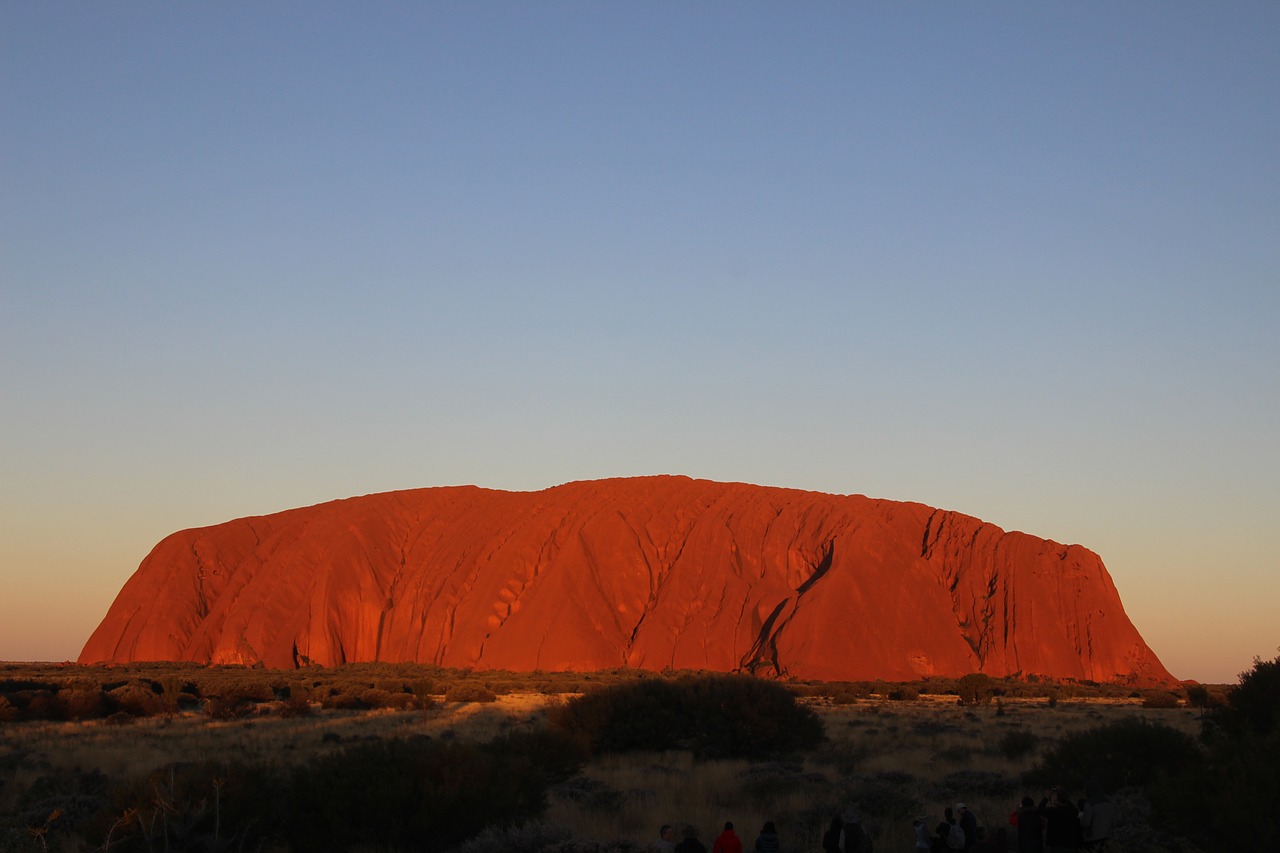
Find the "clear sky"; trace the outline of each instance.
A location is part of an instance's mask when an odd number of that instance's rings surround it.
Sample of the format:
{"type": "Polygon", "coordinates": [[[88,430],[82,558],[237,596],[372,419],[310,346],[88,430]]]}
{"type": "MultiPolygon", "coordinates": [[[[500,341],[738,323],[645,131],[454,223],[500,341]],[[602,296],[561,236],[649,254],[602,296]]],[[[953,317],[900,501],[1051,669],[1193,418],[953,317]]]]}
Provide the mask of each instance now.
{"type": "Polygon", "coordinates": [[[149,548],[171,531],[374,491],[466,483],[524,491],[584,478],[663,473],[918,501],[1099,552],[1111,571],[1130,617],[1175,676],[1227,682],[1280,644],[1280,4],[1262,3],[271,3],[3,2],[0,19],[0,660],[73,659],[149,548]]]}

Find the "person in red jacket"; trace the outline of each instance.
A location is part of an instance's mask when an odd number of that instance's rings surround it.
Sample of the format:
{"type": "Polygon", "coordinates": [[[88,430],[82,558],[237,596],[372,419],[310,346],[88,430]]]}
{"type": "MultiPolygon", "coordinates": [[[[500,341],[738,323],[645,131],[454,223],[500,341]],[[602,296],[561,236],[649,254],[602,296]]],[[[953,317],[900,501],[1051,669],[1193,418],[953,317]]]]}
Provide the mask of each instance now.
{"type": "Polygon", "coordinates": [[[743,853],[743,849],[741,841],[734,831],[733,825],[731,821],[727,821],[724,825],[724,830],[715,840],[713,844],[712,853],[743,853]]]}

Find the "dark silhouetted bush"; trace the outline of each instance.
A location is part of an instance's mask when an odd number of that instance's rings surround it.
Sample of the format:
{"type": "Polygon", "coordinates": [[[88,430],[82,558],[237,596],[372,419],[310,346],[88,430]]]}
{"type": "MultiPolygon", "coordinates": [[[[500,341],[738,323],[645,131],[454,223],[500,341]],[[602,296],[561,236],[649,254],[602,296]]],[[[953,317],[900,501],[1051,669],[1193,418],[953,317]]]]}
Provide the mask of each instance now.
{"type": "Polygon", "coordinates": [[[823,737],[822,723],[812,711],[797,705],[793,694],[780,684],[745,676],[705,676],[674,680],[650,679],[614,685],[580,696],[549,715],[553,727],[585,740],[592,751],[609,752],[686,748],[701,756],[763,758],[815,746],[823,737]]]}
{"type": "Polygon", "coordinates": [[[1194,737],[1167,726],[1150,723],[1135,717],[1066,736],[1044,754],[1036,766],[1024,776],[1029,785],[1040,787],[1061,786],[1074,791],[1081,791],[1086,782],[1093,781],[1111,792],[1126,786],[1144,786],[1156,779],[1200,767],[1204,757],[1194,737]]]}
{"type": "Polygon", "coordinates": [[[989,703],[994,695],[994,682],[990,677],[982,673],[970,673],[957,680],[956,689],[960,705],[977,705],[989,703]]]}
{"type": "Polygon", "coordinates": [[[1226,705],[1205,712],[1202,739],[1209,753],[1204,765],[1191,772],[1164,777],[1152,786],[1151,799],[1160,820],[1179,829],[1209,849],[1280,850],[1280,812],[1274,807],[1280,796],[1280,720],[1280,658],[1270,661],[1255,660],[1252,670],[1242,673],[1240,683],[1229,692],[1226,705]]]}
{"type": "Polygon", "coordinates": [[[1021,730],[1005,732],[997,742],[997,752],[1010,760],[1020,759],[1034,750],[1039,745],[1039,736],[1032,732],[1021,730]]]}
{"type": "Polygon", "coordinates": [[[282,831],[294,850],[343,851],[357,846],[438,851],[452,847],[488,826],[505,827],[537,816],[544,809],[547,788],[576,771],[576,751],[561,737],[544,732],[534,735],[511,736],[482,744],[444,742],[424,737],[363,743],[318,760],[294,773],[292,797],[286,805],[282,831]]]}
{"type": "Polygon", "coordinates": [[[1168,691],[1158,690],[1147,692],[1143,698],[1142,707],[1150,709],[1172,709],[1180,707],[1179,697],[1168,691]]]}
{"type": "Polygon", "coordinates": [[[886,697],[892,701],[914,701],[918,699],[920,694],[919,688],[913,685],[900,685],[900,686],[890,689],[886,697]]]}
{"type": "Polygon", "coordinates": [[[1239,737],[1247,733],[1265,736],[1280,728],[1280,657],[1271,661],[1255,660],[1252,668],[1241,675],[1240,683],[1229,691],[1225,705],[1210,712],[1205,719],[1207,733],[1220,732],[1229,737],[1239,737]]]}

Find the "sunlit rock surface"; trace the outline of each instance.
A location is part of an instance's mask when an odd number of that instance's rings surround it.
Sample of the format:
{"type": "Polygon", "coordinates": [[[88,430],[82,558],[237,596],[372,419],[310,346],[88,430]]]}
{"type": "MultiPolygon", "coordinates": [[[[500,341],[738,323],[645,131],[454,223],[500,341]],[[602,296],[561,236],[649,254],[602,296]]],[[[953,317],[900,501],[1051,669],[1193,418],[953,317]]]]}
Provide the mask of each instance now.
{"type": "Polygon", "coordinates": [[[1148,684],[1173,680],[1128,619],[1111,578],[1096,554],[918,504],[671,477],[575,482],[538,492],[507,492],[468,487],[429,488],[364,496],[176,533],[160,542],[125,586],[80,655],[80,662],[174,660],[290,667],[361,661],[419,661],[455,667],[516,670],[699,669],[830,680],[910,680],[929,675],[1020,674],[1148,684]]]}

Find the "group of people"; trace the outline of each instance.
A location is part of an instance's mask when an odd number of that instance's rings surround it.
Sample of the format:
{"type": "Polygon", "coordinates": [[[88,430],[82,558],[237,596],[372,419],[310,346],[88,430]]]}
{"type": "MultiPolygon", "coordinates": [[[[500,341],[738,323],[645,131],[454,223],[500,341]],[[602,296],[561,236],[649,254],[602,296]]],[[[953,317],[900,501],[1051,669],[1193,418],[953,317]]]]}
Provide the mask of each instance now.
{"type": "Polygon", "coordinates": [[[1091,784],[1086,786],[1086,798],[1074,803],[1067,792],[1058,788],[1050,788],[1037,806],[1031,797],[1024,797],[1020,806],[1010,815],[1009,823],[1017,829],[1017,853],[1057,853],[1061,851],[1098,850],[1104,849],[1111,834],[1115,813],[1115,806],[1100,788],[1091,784]]]}
{"type": "MultiPolygon", "coordinates": [[[[856,809],[846,809],[843,813],[835,816],[823,839],[824,853],[872,853],[872,840],[861,824],[856,809]]],[[[780,845],[776,826],[773,821],[766,821],[756,837],[753,848],[746,850],[731,821],[727,821],[713,843],[710,853],[779,853],[780,845]]],[[[684,826],[683,839],[676,843],[674,827],[663,824],[659,831],[659,840],[649,847],[656,853],[708,853],[708,849],[697,837],[697,830],[692,826],[684,826]]]]}
{"type": "MultiPolygon", "coordinates": [[[[683,839],[676,843],[674,827],[664,824],[659,830],[659,840],[651,847],[658,853],[708,853],[707,847],[698,839],[696,828],[687,824],[683,830],[683,839]]],[[[726,821],[723,830],[714,840],[711,853],[744,853],[744,847],[731,821],[726,821]]],[[[763,826],[755,841],[754,853],[779,853],[779,840],[774,822],[768,821],[763,826]]]]}
{"type": "Polygon", "coordinates": [[[1074,853],[1081,850],[1103,851],[1111,833],[1115,811],[1114,806],[1101,790],[1092,785],[1086,787],[1086,798],[1074,804],[1066,792],[1057,788],[1050,789],[1038,805],[1031,797],[1025,797],[1009,816],[1008,823],[1012,828],[1014,845],[1010,847],[1009,830],[1001,826],[990,834],[964,802],[945,809],[943,820],[930,830],[930,819],[924,814],[914,820],[917,852],[944,853],[957,850],[978,853],[1015,851],[1019,853],[1074,853]]]}
{"type": "Polygon", "coordinates": [[[930,818],[926,815],[918,815],[914,822],[916,837],[916,850],[934,853],[945,853],[958,850],[974,853],[1007,853],[1007,831],[1002,827],[996,829],[994,835],[989,835],[973,811],[963,802],[957,803],[954,810],[950,807],[945,808],[943,819],[930,830],[930,818]]]}
{"type": "MultiPolygon", "coordinates": [[[[1086,787],[1086,797],[1075,804],[1064,790],[1051,788],[1037,806],[1032,797],[1025,797],[1008,817],[1014,843],[1010,846],[1011,831],[1002,826],[989,833],[974,812],[961,802],[945,809],[943,819],[934,826],[927,815],[918,815],[914,821],[917,853],[949,853],[954,850],[974,853],[1074,853],[1081,850],[1102,851],[1111,833],[1115,807],[1101,790],[1091,785],[1086,787]]],[[[872,853],[872,840],[862,824],[857,810],[850,808],[834,816],[822,839],[823,853],[872,853]]],[[[731,822],[726,822],[722,831],[714,840],[710,853],[779,853],[779,838],[774,821],[767,821],[756,837],[753,848],[747,850],[731,822]]],[[[695,827],[686,826],[678,843],[672,825],[662,825],[659,840],[650,848],[656,853],[708,853],[708,848],[698,839],[695,827]]]]}

